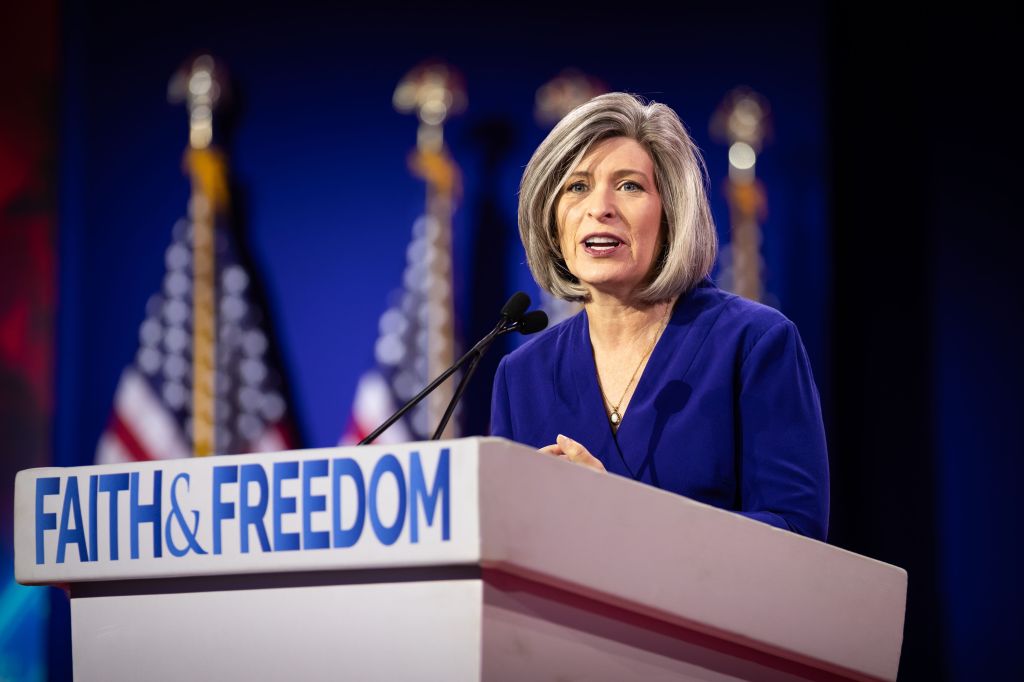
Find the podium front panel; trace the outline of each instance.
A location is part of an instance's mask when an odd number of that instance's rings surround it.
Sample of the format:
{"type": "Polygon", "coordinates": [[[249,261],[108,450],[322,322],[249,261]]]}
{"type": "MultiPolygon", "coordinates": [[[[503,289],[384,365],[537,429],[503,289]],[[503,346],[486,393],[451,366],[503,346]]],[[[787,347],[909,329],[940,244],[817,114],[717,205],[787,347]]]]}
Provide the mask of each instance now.
{"type": "Polygon", "coordinates": [[[298,451],[70,468],[41,468],[17,473],[15,509],[16,578],[23,584],[31,584],[317,570],[377,568],[475,563],[479,558],[477,443],[470,440],[298,451]]]}

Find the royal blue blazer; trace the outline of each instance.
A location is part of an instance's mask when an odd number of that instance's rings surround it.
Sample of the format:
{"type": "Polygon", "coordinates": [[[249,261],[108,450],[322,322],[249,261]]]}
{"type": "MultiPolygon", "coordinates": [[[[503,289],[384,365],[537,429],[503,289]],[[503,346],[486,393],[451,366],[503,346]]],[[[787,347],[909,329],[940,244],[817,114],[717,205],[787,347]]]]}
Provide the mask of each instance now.
{"type": "Polygon", "coordinates": [[[828,458],[819,398],[806,353],[794,324],[776,310],[722,291],[708,279],[679,298],[667,326],[640,377],[616,435],[611,431],[597,379],[586,312],[580,313],[532,339],[500,361],[493,387],[491,433],[537,448],[553,444],[560,433],[580,442],[611,472],[782,528],[824,541],[827,534],[829,502],[828,458]]]}

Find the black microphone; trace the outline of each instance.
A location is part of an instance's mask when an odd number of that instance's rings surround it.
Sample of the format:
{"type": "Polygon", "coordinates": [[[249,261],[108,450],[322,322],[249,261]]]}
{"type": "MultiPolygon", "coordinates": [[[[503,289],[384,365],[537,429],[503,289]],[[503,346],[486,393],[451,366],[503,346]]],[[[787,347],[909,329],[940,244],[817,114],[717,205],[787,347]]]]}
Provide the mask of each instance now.
{"type": "Polygon", "coordinates": [[[522,317],[518,330],[521,334],[528,335],[538,332],[546,328],[548,324],[548,315],[542,310],[535,310],[527,313],[522,317]]]}
{"type": "MultiPolygon", "coordinates": [[[[357,444],[364,445],[372,442],[467,362],[472,361],[471,367],[461,381],[438,430],[435,434],[434,439],[438,438],[449,420],[454,407],[474,369],[476,364],[496,337],[509,332],[522,330],[525,319],[529,318],[531,327],[536,326],[538,317],[533,313],[526,313],[531,301],[525,292],[516,292],[506,303],[501,310],[499,322],[491,331],[450,367],[432,381],[377,428],[357,444]]],[[[533,331],[538,331],[546,325],[546,315],[544,315],[544,325],[538,327],[533,331]]]]}
{"type": "Polygon", "coordinates": [[[530,305],[531,301],[529,296],[524,292],[519,291],[512,295],[503,307],[500,313],[501,317],[513,322],[519,321],[526,312],[530,305]]]}

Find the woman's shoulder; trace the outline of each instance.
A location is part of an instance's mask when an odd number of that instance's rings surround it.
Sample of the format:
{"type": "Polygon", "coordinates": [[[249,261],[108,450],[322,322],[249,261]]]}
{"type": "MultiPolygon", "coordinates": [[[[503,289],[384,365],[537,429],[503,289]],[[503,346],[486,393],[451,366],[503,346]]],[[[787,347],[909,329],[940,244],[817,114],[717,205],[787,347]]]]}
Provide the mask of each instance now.
{"type": "Polygon", "coordinates": [[[705,280],[688,295],[684,305],[695,317],[710,316],[714,321],[710,329],[718,335],[727,335],[748,346],[755,344],[765,333],[777,327],[795,333],[795,326],[782,312],[770,306],[750,300],[719,288],[710,280],[705,280]]]}

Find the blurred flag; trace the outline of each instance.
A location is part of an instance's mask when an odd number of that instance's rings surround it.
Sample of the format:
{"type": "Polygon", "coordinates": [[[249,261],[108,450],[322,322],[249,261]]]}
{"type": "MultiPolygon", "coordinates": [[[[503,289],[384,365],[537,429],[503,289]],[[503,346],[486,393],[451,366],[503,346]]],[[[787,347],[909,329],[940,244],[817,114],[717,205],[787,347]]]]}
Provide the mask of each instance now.
{"type": "MultiPolygon", "coordinates": [[[[391,293],[390,307],[380,316],[378,336],[374,350],[375,366],[363,374],[357,386],[350,419],[341,443],[357,444],[434,378],[428,374],[429,294],[427,290],[427,260],[438,257],[431,252],[429,234],[439,228],[426,215],[416,220],[407,252],[407,261],[403,275],[403,287],[391,293]]],[[[377,439],[377,443],[394,443],[429,439],[438,424],[431,422],[427,402],[422,402],[377,439]]]]}
{"type": "MultiPolygon", "coordinates": [[[[150,297],[139,333],[139,347],[133,362],[123,371],[114,398],[111,418],[100,440],[96,456],[97,463],[184,457],[193,455],[193,326],[192,271],[193,223],[182,218],[174,227],[172,239],[165,255],[166,268],[162,289],[150,297]]],[[[214,414],[216,454],[287,450],[297,445],[285,401],[280,371],[271,360],[265,315],[252,294],[252,274],[241,264],[233,237],[225,228],[217,229],[218,314],[214,414]]]]}
{"type": "MultiPolygon", "coordinates": [[[[389,308],[380,318],[378,339],[375,345],[375,367],[363,374],[358,385],[349,421],[341,442],[345,444],[358,443],[434,378],[454,363],[456,355],[452,274],[452,216],[460,179],[459,169],[448,154],[443,141],[443,124],[448,116],[465,108],[466,98],[460,75],[447,65],[431,62],[415,67],[398,85],[393,98],[396,110],[418,114],[417,146],[409,160],[410,170],[426,181],[426,214],[415,222],[401,289],[393,293],[389,308]]],[[[457,373],[375,441],[382,443],[429,439],[439,423],[459,377],[457,373]]],[[[453,419],[442,435],[446,438],[457,437],[457,420],[453,419]]]]}
{"type": "Polygon", "coordinates": [[[215,62],[206,55],[196,58],[175,79],[182,79],[190,111],[190,145],[184,160],[193,188],[188,217],[175,224],[165,256],[163,287],[148,300],[145,319],[139,330],[139,347],[133,362],[121,373],[108,426],[99,440],[96,463],[105,463],[290,449],[298,444],[285,396],[283,377],[271,347],[271,335],[252,272],[227,221],[229,201],[226,160],[212,144],[212,108],[222,94],[215,62]]]}

